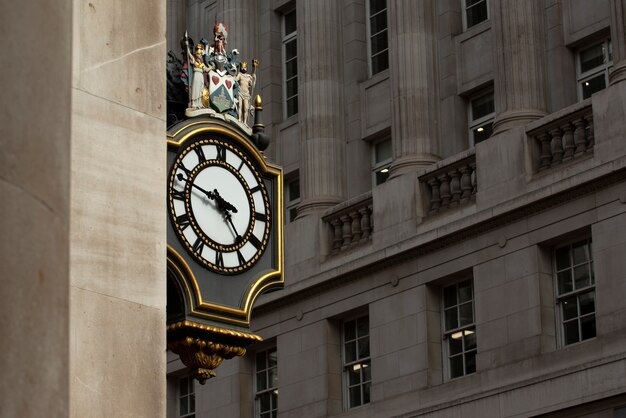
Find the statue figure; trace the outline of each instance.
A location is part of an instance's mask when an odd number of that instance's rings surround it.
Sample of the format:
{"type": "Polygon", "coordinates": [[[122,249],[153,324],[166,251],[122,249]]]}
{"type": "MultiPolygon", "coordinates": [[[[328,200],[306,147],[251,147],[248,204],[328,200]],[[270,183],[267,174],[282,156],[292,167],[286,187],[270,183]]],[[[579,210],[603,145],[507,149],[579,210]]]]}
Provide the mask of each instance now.
{"type": "Polygon", "coordinates": [[[248,121],[250,109],[250,102],[253,90],[256,83],[256,68],[258,65],[258,60],[254,59],[252,62],[253,66],[252,74],[247,74],[247,62],[242,62],[241,65],[240,70],[236,77],[239,86],[238,109],[238,120],[249,126],[248,121]]]}
{"type": "Polygon", "coordinates": [[[228,27],[223,23],[217,23],[214,28],[214,37],[213,54],[219,55],[226,56],[226,46],[228,33],[227,31],[228,27]]]}
{"type": "Polygon", "coordinates": [[[187,45],[187,54],[189,62],[189,66],[193,69],[189,92],[189,108],[199,109],[206,107],[203,103],[203,97],[205,86],[204,73],[210,72],[210,68],[206,66],[202,55],[203,47],[200,43],[196,46],[194,55],[190,54],[188,42],[187,45]]]}

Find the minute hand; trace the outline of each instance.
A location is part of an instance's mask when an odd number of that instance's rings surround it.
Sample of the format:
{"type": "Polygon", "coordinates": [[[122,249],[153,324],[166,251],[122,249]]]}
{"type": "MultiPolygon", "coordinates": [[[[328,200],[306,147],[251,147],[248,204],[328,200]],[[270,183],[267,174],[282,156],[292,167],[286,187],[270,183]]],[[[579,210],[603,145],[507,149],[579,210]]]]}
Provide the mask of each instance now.
{"type": "MultiPolygon", "coordinates": [[[[196,188],[205,194],[209,199],[214,200],[216,198],[214,193],[210,191],[208,191],[202,188],[194,183],[191,183],[192,187],[196,188]]],[[[187,182],[187,180],[180,172],[177,176],[178,180],[181,181],[187,182]]]]}

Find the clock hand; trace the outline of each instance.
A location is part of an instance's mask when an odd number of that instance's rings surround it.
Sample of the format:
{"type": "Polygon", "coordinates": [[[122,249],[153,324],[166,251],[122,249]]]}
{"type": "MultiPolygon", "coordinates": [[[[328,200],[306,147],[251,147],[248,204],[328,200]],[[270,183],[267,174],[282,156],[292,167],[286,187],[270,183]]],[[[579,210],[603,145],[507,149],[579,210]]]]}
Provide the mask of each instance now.
{"type": "Polygon", "coordinates": [[[237,209],[235,207],[220,196],[216,188],[213,192],[213,193],[220,209],[229,210],[234,213],[237,213],[237,209]]]}
{"type": "MultiPolygon", "coordinates": [[[[205,190],[199,186],[198,187],[195,183],[191,183],[192,187],[196,188],[205,194],[209,199],[214,200],[215,196],[213,192],[205,190]]],[[[187,182],[187,180],[180,172],[177,176],[178,180],[181,181],[187,182]]]]}
{"type": "Polygon", "coordinates": [[[236,244],[240,242],[242,238],[237,231],[235,226],[232,221],[231,216],[231,214],[226,211],[224,211],[224,215],[225,219],[227,219],[231,226],[236,236],[235,238],[235,242],[236,244]]]}

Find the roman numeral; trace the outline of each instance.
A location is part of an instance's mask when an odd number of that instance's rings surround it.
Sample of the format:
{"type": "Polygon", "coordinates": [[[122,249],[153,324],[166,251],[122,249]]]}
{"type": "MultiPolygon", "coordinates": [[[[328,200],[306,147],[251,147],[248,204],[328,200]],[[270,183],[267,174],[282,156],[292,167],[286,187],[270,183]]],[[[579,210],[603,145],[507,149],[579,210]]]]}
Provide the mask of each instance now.
{"type": "Polygon", "coordinates": [[[194,243],[192,247],[194,252],[201,254],[204,246],[204,244],[199,236],[194,243]]]}
{"type": "Polygon", "coordinates": [[[224,267],[223,255],[220,251],[216,251],[215,265],[219,267],[224,267]]]}
{"type": "Polygon", "coordinates": [[[217,159],[224,162],[226,161],[226,150],[225,146],[221,145],[216,145],[217,155],[217,159]]]}
{"type": "Polygon", "coordinates": [[[237,171],[241,171],[242,168],[244,164],[244,160],[242,159],[239,166],[238,165],[237,171]]]}
{"type": "Polygon", "coordinates": [[[184,196],[185,198],[184,191],[174,190],[173,189],[171,195],[173,199],[178,200],[184,201],[184,196]]]}
{"type": "Polygon", "coordinates": [[[261,186],[259,185],[258,185],[254,187],[250,190],[252,194],[253,194],[261,190],[261,186]]]}
{"type": "Polygon", "coordinates": [[[182,230],[186,229],[190,224],[190,220],[188,214],[185,214],[181,215],[176,218],[176,222],[181,229],[182,230]]]}
{"type": "Polygon", "coordinates": [[[246,260],[243,256],[243,254],[238,250],[237,249],[237,253],[239,265],[243,265],[246,264],[246,260]]]}
{"type": "Polygon", "coordinates": [[[256,220],[263,221],[263,222],[267,222],[267,215],[262,213],[256,212],[255,212],[254,216],[256,220]]]}
{"type": "Polygon", "coordinates": [[[258,250],[262,247],[262,243],[261,242],[255,235],[251,234],[249,240],[250,243],[258,250]]]}
{"type": "Polygon", "coordinates": [[[181,162],[179,166],[180,169],[184,171],[187,175],[188,177],[191,172],[191,171],[187,169],[183,163],[181,162]]]}
{"type": "Polygon", "coordinates": [[[196,153],[198,157],[199,161],[199,163],[206,161],[206,158],[204,154],[203,150],[201,146],[198,146],[194,148],[194,150],[196,153]]]}

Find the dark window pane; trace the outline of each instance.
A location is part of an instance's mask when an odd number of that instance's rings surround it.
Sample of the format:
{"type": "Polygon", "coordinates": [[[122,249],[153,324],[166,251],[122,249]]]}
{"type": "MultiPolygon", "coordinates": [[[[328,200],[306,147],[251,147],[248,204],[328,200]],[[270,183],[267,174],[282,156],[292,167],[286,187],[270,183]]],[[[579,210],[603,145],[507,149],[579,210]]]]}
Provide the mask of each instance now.
{"type": "Polygon", "coordinates": [[[472,284],[471,280],[469,280],[458,284],[458,299],[459,303],[467,302],[468,301],[472,299],[472,284]]]}
{"type": "Polygon", "coordinates": [[[180,415],[183,415],[189,413],[187,397],[180,399],[180,415]]]}
{"type": "Polygon", "coordinates": [[[392,158],[392,144],[390,139],[384,141],[376,143],[375,146],[375,163],[379,163],[392,158]]]}
{"type": "Polygon", "coordinates": [[[594,268],[593,261],[589,264],[590,274],[590,280],[592,284],[595,283],[594,268]]]}
{"type": "Polygon", "coordinates": [[[493,122],[488,122],[484,124],[477,127],[472,130],[473,140],[474,138],[474,144],[477,144],[491,137],[493,130],[493,122]]]}
{"type": "Polygon", "coordinates": [[[572,245],[573,256],[573,261],[574,265],[576,265],[589,261],[590,257],[589,256],[588,247],[586,241],[585,241],[574,244],[572,245]]]}
{"type": "Polygon", "coordinates": [[[470,302],[458,306],[460,307],[459,308],[460,318],[460,322],[459,326],[463,326],[468,325],[473,323],[473,304],[470,302]]]}
{"type": "Polygon", "coordinates": [[[475,362],[476,352],[474,351],[465,354],[466,368],[466,374],[474,373],[476,370],[476,364],[475,362]]]}
{"type": "Polygon", "coordinates": [[[593,69],[594,68],[600,66],[604,63],[603,44],[601,43],[590,47],[581,51],[580,54],[580,67],[581,73],[583,73],[593,69]]]}
{"type": "Polygon", "coordinates": [[[595,312],[595,292],[590,292],[579,295],[580,316],[595,312]]]}
{"type": "Polygon", "coordinates": [[[355,407],[361,405],[361,399],[360,386],[356,386],[349,389],[349,407],[355,407]]]}
{"type": "Polygon", "coordinates": [[[261,391],[266,389],[267,387],[266,376],[265,372],[260,372],[256,374],[257,382],[257,391],[261,391]]]}
{"type": "Polygon", "coordinates": [[[361,383],[361,365],[359,364],[355,364],[348,367],[348,385],[351,386],[357,385],[361,383]]]}
{"type": "Polygon", "coordinates": [[[297,75],[297,59],[294,58],[287,62],[286,63],[286,79],[290,79],[295,76],[297,75]]]}
{"type": "Polygon", "coordinates": [[[450,358],[450,372],[451,378],[454,378],[465,375],[464,374],[463,359],[463,355],[460,355],[450,358]]]}
{"type": "Polygon", "coordinates": [[[363,385],[363,404],[366,404],[370,402],[370,383],[367,383],[363,385]]]}
{"type": "Polygon", "coordinates": [[[581,318],[581,334],[582,332],[581,340],[585,340],[596,336],[595,315],[591,315],[586,317],[581,318]]]}
{"type": "Polygon", "coordinates": [[[558,292],[559,294],[563,294],[572,291],[573,287],[571,277],[571,270],[567,269],[557,274],[558,292]]]}
{"type": "Polygon", "coordinates": [[[448,330],[454,329],[458,327],[457,314],[457,308],[453,308],[445,311],[444,316],[445,314],[445,329],[448,330]]]}
{"type": "Polygon", "coordinates": [[[296,95],[297,95],[298,91],[298,87],[297,82],[298,82],[297,77],[287,81],[286,86],[286,96],[287,98],[291,98],[296,95]]]}
{"type": "Polygon", "coordinates": [[[349,321],[345,322],[344,327],[344,332],[345,340],[347,341],[356,339],[356,321],[352,320],[353,321],[349,321]]]}
{"type": "Polygon", "coordinates": [[[271,418],[271,414],[270,412],[266,412],[266,413],[261,414],[261,418],[271,418]]]}
{"type": "Polygon", "coordinates": [[[268,367],[276,367],[277,363],[277,352],[274,350],[268,352],[268,367]]]}
{"type": "Polygon", "coordinates": [[[482,97],[472,100],[472,116],[473,120],[477,120],[494,112],[494,100],[492,94],[489,94],[482,97]]]}
{"type": "Polygon", "coordinates": [[[370,0],[370,15],[372,15],[386,8],[386,0],[370,0]]]}
{"type": "Polygon", "coordinates": [[[564,324],[564,339],[566,345],[574,343],[579,342],[578,320],[574,320],[564,324]]]}
{"type": "Polygon", "coordinates": [[[189,393],[188,388],[188,378],[186,377],[181,379],[180,378],[179,385],[180,395],[183,396],[187,395],[189,393]]]}
{"type": "Polygon", "coordinates": [[[601,74],[593,78],[586,81],[582,82],[583,92],[583,99],[589,98],[593,94],[604,89],[606,86],[604,73],[601,74]]]}
{"type": "Polygon", "coordinates": [[[296,219],[297,215],[297,208],[292,208],[290,209],[289,210],[289,221],[292,222],[296,219]]]}
{"type": "Polygon", "coordinates": [[[284,19],[285,23],[285,35],[287,35],[295,31],[296,31],[296,25],[297,19],[296,12],[295,10],[285,15],[284,19]]]}
{"type": "Polygon", "coordinates": [[[346,361],[344,362],[348,363],[356,360],[356,343],[357,342],[353,341],[348,343],[345,346],[345,357],[346,361]]]}
{"type": "Polygon", "coordinates": [[[574,268],[574,274],[575,288],[580,289],[588,286],[591,284],[589,274],[589,264],[584,264],[574,268]]]}
{"type": "Polygon", "coordinates": [[[287,100],[287,117],[289,117],[298,113],[298,105],[297,96],[287,100]]]}
{"type": "Polygon", "coordinates": [[[467,24],[468,28],[473,26],[488,19],[487,8],[486,1],[474,5],[466,10],[467,24]]]}
{"type": "Polygon", "coordinates": [[[297,40],[293,40],[288,42],[285,45],[285,60],[288,61],[296,57],[297,55],[297,40]]]}
{"type": "Polygon", "coordinates": [[[292,201],[297,199],[300,198],[300,189],[299,180],[296,180],[289,183],[289,200],[292,201]]]}
{"type": "Polygon", "coordinates": [[[389,67],[388,56],[388,51],[385,51],[381,53],[372,58],[372,75],[376,74],[387,69],[389,67]]]}
{"type": "Polygon", "coordinates": [[[371,54],[372,56],[388,48],[388,44],[387,31],[384,31],[374,35],[370,38],[371,42],[371,54]]]}
{"type": "Polygon", "coordinates": [[[475,348],[476,348],[476,335],[474,331],[472,330],[468,330],[466,331],[465,332],[465,350],[471,350],[475,348]]]}
{"type": "Polygon", "coordinates": [[[387,16],[386,11],[379,13],[374,16],[370,18],[370,35],[374,35],[383,30],[387,28],[387,16]]]}
{"type": "Polygon", "coordinates": [[[449,353],[451,356],[457,354],[461,353],[463,350],[462,341],[462,337],[461,332],[456,332],[458,333],[453,333],[449,338],[449,353]]]}
{"type": "Polygon", "coordinates": [[[363,382],[367,382],[371,381],[371,367],[369,362],[367,363],[363,363],[362,366],[362,380],[363,382]]]}
{"type": "Polygon", "coordinates": [[[189,397],[189,412],[195,412],[195,394],[191,394],[189,397]]]}
{"type": "Polygon", "coordinates": [[[576,318],[578,316],[577,303],[577,296],[573,296],[563,300],[562,304],[563,320],[566,321],[570,319],[576,318]]]}
{"type": "Polygon", "coordinates": [[[278,382],[277,369],[275,368],[271,368],[273,369],[269,369],[268,374],[269,382],[269,386],[272,387],[276,387],[278,386],[278,382]]]}
{"type": "Polygon", "coordinates": [[[256,356],[256,361],[257,371],[263,370],[266,369],[266,353],[264,352],[258,352],[256,356]]]}
{"type": "Polygon", "coordinates": [[[361,359],[369,357],[370,353],[369,348],[369,338],[362,338],[357,341],[358,345],[358,358],[361,359]]]}
{"type": "Polygon", "coordinates": [[[375,173],[376,177],[376,185],[379,185],[385,182],[388,178],[390,173],[388,168],[382,168],[375,173]]]}
{"type": "Polygon", "coordinates": [[[450,307],[456,305],[457,303],[457,297],[456,286],[451,286],[444,288],[444,308],[450,307]]]}
{"type": "Polygon", "coordinates": [[[260,408],[261,412],[271,411],[270,397],[270,393],[264,393],[260,395],[259,396],[260,404],[260,408]]]}
{"type": "Polygon", "coordinates": [[[273,410],[277,409],[277,399],[278,395],[276,390],[275,390],[271,392],[271,409],[273,410]]]}
{"type": "Polygon", "coordinates": [[[556,265],[557,270],[562,270],[571,266],[570,257],[570,250],[569,246],[558,249],[555,251],[556,265]]]}
{"type": "Polygon", "coordinates": [[[365,317],[357,320],[357,336],[360,337],[364,336],[369,335],[369,321],[367,317],[365,317]]]}

